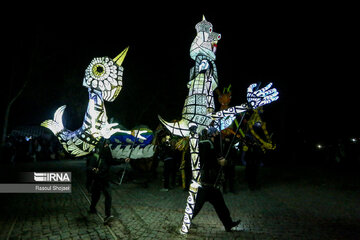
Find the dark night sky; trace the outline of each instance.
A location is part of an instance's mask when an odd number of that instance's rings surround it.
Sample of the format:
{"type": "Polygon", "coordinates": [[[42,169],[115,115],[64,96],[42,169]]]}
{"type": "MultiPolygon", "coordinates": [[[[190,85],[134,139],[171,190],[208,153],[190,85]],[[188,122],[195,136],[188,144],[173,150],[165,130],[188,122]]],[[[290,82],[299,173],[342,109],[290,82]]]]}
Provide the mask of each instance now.
{"type": "Polygon", "coordinates": [[[56,108],[66,103],[65,124],[71,131],[81,126],[88,100],[87,89],[82,86],[83,73],[93,57],[105,56],[114,57],[127,46],[131,46],[123,65],[125,69],[122,90],[118,98],[112,103],[106,103],[109,118],[114,117],[126,127],[131,128],[138,124],[145,124],[154,129],[158,123],[157,114],[168,120],[180,117],[187,90],[186,85],[193,62],[189,55],[190,45],[196,33],[194,27],[201,19],[203,13],[213,25],[214,31],[223,34],[218,46],[216,63],[219,73],[220,89],[231,83],[233,87],[233,105],[245,102],[246,87],[253,82],[273,82],[280,92],[280,100],[265,108],[265,116],[270,129],[283,139],[293,135],[300,129],[313,138],[324,139],[330,137],[347,136],[360,134],[358,125],[359,119],[356,81],[360,78],[354,72],[355,64],[351,58],[355,53],[354,17],[350,6],[305,5],[240,6],[217,6],[189,9],[184,6],[137,8],[110,8],[106,11],[88,11],[81,9],[69,12],[65,10],[56,13],[38,10],[35,14],[13,15],[5,20],[4,36],[8,41],[5,46],[5,55],[10,65],[2,76],[2,81],[11,81],[2,96],[7,102],[28,76],[30,80],[24,92],[12,107],[10,118],[10,129],[20,125],[40,124],[43,120],[51,118],[56,108]]]}

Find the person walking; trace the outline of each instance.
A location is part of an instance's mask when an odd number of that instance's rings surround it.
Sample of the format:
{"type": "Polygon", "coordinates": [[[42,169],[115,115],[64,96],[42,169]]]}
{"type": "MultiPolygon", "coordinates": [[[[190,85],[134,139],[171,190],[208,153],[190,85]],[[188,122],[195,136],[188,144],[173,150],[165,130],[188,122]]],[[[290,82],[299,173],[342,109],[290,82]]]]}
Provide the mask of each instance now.
{"type": "MultiPolygon", "coordinates": [[[[87,183],[86,183],[88,191],[91,193],[91,203],[89,213],[97,213],[96,206],[99,200],[102,192],[104,194],[105,200],[105,213],[104,224],[108,223],[113,219],[113,215],[111,215],[111,206],[112,202],[111,189],[111,178],[110,169],[112,165],[117,165],[123,162],[112,158],[111,152],[109,144],[109,140],[102,139],[97,145],[95,153],[88,159],[87,178],[87,183]]],[[[124,162],[129,162],[130,160],[128,157],[124,162]]]]}
{"type": "Polygon", "coordinates": [[[205,202],[208,202],[212,204],[220,220],[223,224],[227,233],[234,229],[234,227],[238,226],[241,220],[233,221],[230,215],[230,211],[226,205],[222,194],[220,190],[220,186],[222,185],[221,179],[221,175],[222,168],[226,163],[226,159],[220,155],[220,143],[216,140],[220,139],[214,130],[212,134],[210,128],[210,132],[208,135],[205,131],[203,134],[203,139],[199,143],[200,160],[201,174],[201,185],[198,190],[196,201],[193,214],[193,220],[202,208],[205,202]]]}

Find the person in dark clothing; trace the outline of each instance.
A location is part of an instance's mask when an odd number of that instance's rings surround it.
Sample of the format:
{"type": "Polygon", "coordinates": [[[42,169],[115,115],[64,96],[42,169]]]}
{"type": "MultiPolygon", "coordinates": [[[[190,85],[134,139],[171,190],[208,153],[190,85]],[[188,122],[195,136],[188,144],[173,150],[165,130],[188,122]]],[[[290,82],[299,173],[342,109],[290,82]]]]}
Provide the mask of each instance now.
{"type": "Polygon", "coordinates": [[[176,174],[176,164],[175,153],[172,146],[171,145],[170,140],[170,136],[168,135],[163,138],[161,145],[159,147],[159,158],[164,161],[164,169],[163,173],[164,181],[164,187],[159,191],[164,191],[166,192],[171,188],[175,186],[176,174]]]}
{"type": "Polygon", "coordinates": [[[230,231],[240,223],[240,220],[236,221],[232,221],[229,210],[226,205],[222,194],[220,190],[222,176],[222,169],[226,163],[226,159],[222,156],[218,154],[222,151],[219,151],[220,144],[218,140],[219,138],[216,134],[212,134],[209,138],[205,132],[202,137],[206,139],[199,141],[200,162],[201,172],[201,187],[199,187],[196,199],[196,202],[193,214],[193,220],[198,214],[206,201],[212,204],[219,218],[223,224],[226,231],[230,231]]]}
{"type": "Polygon", "coordinates": [[[223,150],[226,152],[230,147],[230,151],[229,154],[227,158],[226,164],[227,165],[223,166],[224,173],[223,192],[226,193],[229,191],[232,193],[235,193],[234,187],[235,177],[235,157],[234,148],[230,146],[231,140],[229,136],[226,136],[222,141],[224,146],[223,150]]]}
{"type": "MultiPolygon", "coordinates": [[[[87,183],[86,183],[88,191],[91,192],[91,203],[89,213],[96,213],[96,206],[100,198],[101,192],[104,194],[105,200],[105,213],[104,224],[108,223],[113,217],[111,214],[111,205],[112,201],[111,192],[111,180],[112,182],[110,171],[111,166],[114,165],[120,164],[123,162],[112,158],[111,152],[108,140],[102,139],[96,148],[96,152],[88,159],[88,165],[87,172],[88,170],[87,179],[87,183]]],[[[130,160],[128,157],[124,162],[129,162],[130,160]]]]}
{"type": "Polygon", "coordinates": [[[245,163],[245,176],[248,186],[250,190],[256,190],[260,188],[258,180],[258,174],[260,168],[263,164],[262,160],[263,160],[266,152],[270,150],[275,150],[276,146],[272,144],[271,138],[266,128],[266,122],[262,121],[261,117],[263,113],[262,107],[260,107],[252,111],[249,119],[247,122],[245,133],[245,140],[243,148],[242,158],[242,162],[245,163]]]}
{"type": "Polygon", "coordinates": [[[258,178],[258,174],[261,163],[261,159],[262,159],[264,153],[262,151],[259,147],[254,145],[248,144],[246,149],[248,150],[244,151],[243,152],[242,157],[244,158],[243,162],[245,162],[245,179],[248,183],[248,187],[252,192],[260,187],[257,178],[258,178]]]}

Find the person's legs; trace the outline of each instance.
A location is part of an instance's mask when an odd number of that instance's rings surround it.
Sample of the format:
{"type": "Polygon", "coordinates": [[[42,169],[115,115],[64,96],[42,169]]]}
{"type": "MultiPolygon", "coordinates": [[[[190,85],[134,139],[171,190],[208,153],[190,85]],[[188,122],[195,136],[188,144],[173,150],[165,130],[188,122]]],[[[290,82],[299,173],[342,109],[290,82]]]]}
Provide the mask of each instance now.
{"type": "Polygon", "coordinates": [[[111,216],[111,210],[112,200],[111,191],[111,187],[109,183],[105,183],[107,184],[104,184],[103,192],[105,199],[105,216],[107,217],[111,216]]]}
{"type": "Polygon", "coordinates": [[[96,206],[100,198],[101,191],[101,187],[99,183],[96,180],[93,184],[91,191],[91,199],[90,212],[95,213],[96,211],[96,206]]]}
{"type": "Polygon", "coordinates": [[[169,180],[170,188],[172,188],[176,186],[176,178],[177,168],[176,159],[172,158],[174,159],[171,159],[170,175],[169,180]]]}
{"type": "Polygon", "coordinates": [[[170,170],[170,166],[172,159],[169,159],[164,161],[164,170],[163,174],[164,178],[164,189],[169,189],[169,184],[170,170]]]}
{"type": "Polygon", "coordinates": [[[216,189],[214,188],[209,191],[209,194],[211,194],[211,196],[209,196],[209,202],[213,205],[216,212],[219,218],[223,224],[226,229],[231,225],[233,221],[232,220],[230,216],[230,213],[226,205],[222,194],[219,189],[216,189]]]}

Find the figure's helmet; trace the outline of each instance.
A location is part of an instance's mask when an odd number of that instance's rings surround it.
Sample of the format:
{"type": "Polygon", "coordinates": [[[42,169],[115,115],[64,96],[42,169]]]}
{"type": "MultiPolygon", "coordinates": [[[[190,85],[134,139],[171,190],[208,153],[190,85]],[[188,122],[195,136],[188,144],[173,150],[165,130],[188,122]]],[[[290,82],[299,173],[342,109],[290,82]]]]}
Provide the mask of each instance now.
{"type": "Polygon", "coordinates": [[[197,35],[191,44],[190,53],[191,58],[195,60],[196,56],[199,55],[205,55],[209,57],[210,59],[214,60],[216,59],[215,52],[216,54],[217,43],[221,38],[221,34],[214,32],[213,31],[213,27],[211,23],[207,21],[206,20],[204,16],[203,15],[203,20],[200,22],[196,24],[195,28],[197,32],[197,35]]]}
{"type": "Polygon", "coordinates": [[[118,56],[113,59],[106,57],[102,57],[94,58],[89,65],[85,71],[85,76],[83,82],[83,86],[96,90],[101,91],[103,100],[111,102],[115,100],[122,88],[122,84],[123,68],[121,65],[125,57],[128,50],[128,46],[124,51],[121,52],[118,56]]]}

